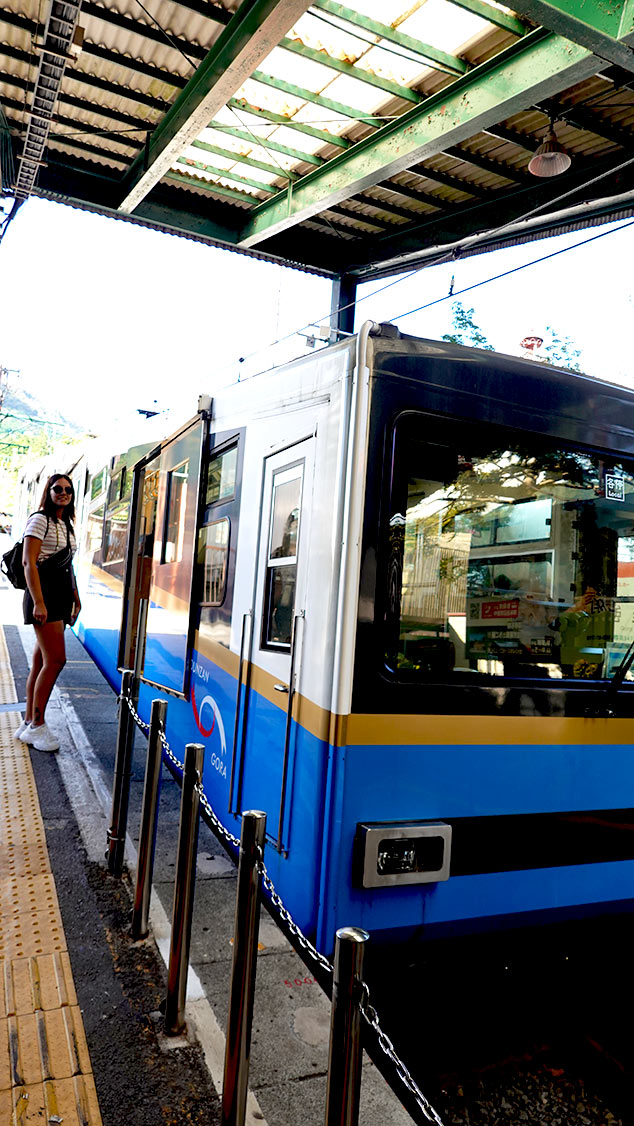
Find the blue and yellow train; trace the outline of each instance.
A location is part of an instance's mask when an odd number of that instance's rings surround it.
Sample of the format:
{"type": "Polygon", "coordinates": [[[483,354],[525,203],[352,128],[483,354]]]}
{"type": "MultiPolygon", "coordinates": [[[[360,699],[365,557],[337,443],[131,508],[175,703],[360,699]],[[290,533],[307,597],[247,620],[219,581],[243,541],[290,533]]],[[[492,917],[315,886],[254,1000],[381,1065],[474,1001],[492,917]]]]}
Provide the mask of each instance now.
{"type": "Polygon", "coordinates": [[[167,737],[177,757],[191,740],[205,742],[204,787],[220,820],[236,834],[242,809],[259,808],[268,814],[267,866],[280,895],[305,933],[328,954],[338,925],[359,925],[377,937],[436,936],[630,910],[634,896],[634,689],[629,668],[634,638],[634,393],[621,387],[524,359],[404,336],[391,326],[366,324],[356,337],[200,401],[197,416],[172,435],[69,467],[83,501],[79,573],[83,602],[78,635],[116,689],[122,667],[137,668],[141,678],[139,712],[147,721],[152,698],[169,697],[167,737]]]}

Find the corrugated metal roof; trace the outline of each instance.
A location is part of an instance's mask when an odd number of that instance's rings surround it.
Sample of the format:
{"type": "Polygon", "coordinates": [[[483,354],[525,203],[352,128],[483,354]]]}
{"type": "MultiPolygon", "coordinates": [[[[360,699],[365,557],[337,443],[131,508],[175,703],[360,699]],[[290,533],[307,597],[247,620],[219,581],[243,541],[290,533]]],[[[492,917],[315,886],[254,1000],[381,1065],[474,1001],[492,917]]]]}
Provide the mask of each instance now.
{"type": "MultiPolygon", "coordinates": [[[[584,215],[622,213],[634,185],[631,169],[621,168],[634,135],[634,33],[630,5],[615,0],[608,13],[598,0],[564,4],[524,0],[514,9],[482,0],[354,0],[354,7],[331,0],[255,0],[223,5],[204,0],[117,0],[112,6],[84,0],[78,20],[84,35],[80,53],[64,62],[33,191],[231,247],[325,272],[366,278],[436,256],[443,247],[473,252],[474,235],[494,243],[532,237],[525,220],[538,206],[542,229],[570,223],[570,208],[584,208],[584,215]],[[551,121],[573,164],[557,180],[537,180],[527,168],[551,121]]],[[[0,99],[12,136],[17,169],[34,101],[51,0],[4,0],[0,9],[0,99]]]]}

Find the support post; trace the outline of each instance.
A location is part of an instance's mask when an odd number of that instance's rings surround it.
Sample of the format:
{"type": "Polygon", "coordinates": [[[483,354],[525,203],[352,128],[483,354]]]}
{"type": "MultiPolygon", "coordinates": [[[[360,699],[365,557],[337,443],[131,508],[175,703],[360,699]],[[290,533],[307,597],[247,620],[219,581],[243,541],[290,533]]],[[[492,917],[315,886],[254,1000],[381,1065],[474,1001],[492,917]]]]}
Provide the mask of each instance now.
{"type": "Polygon", "coordinates": [[[361,978],[365,945],[370,935],[365,931],[355,927],[347,927],[336,931],[336,939],[332,1001],[326,1105],[325,1126],[358,1126],[362,1059],[360,1033],[361,1015],[359,1005],[361,994],[361,978]]]}
{"type": "Polygon", "coordinates": [[[356,305],[357,279],[348,274],[342,274],[333,279],[331,299],[331,309],[330,326],[332,331],[342,335],[352,335],[354,331],[356,305]]]}
{"type": "Polygon", "coordinates": [[[119,879],[122,875],[127,827],[132,759],[135,730],[135,724],[127,701],[129,697],[135,705],[138,689],[133,670],[124,670],[122,676],[121,692],[119,706],[117,741],[113,785],[111,823],[108,833],[108,846],[107,857],[108,869],[111,875],[119,879]]]}
{"type": "Polygon", "coordinates": [[[199,796],[197,787],[202,778],[204,748],[203,744],[186,744],[185,755],[173,906],[164,1030],[167,1035],[179,1035],[185,1027],[185,1008],[195,881],[195,870],[199,824],[199,796]]]}
{"type": "Polygon", "coordinates": [[[149,928],[149,911],[156,841],[158,806],[161,776],[162,751],[160,734],[164,733],[167,710],[167,701],[156,699],[152,702],[140,828],[134,902],[132,917],[131,932],[132,939],[136,941],[147,936],[149,928]]]}
{"type": "Polygon", "coordinates": [[[221,1126],[244,1126],[246,1109],[256,969],[261,880],[260,865],[265,838],[266,814],[259,811],[249,811],[242,814],[242,823],[233,938],[233,951],[226,1044],[221,1119],[221,1126]]]}

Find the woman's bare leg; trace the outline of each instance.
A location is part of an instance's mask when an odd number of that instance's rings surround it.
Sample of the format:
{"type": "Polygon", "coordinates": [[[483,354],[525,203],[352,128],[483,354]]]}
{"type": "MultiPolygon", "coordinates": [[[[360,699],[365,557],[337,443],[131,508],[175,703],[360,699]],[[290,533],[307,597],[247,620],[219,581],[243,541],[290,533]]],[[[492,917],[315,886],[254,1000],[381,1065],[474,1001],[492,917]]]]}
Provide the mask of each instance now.
{"type": "Polygon", "coordinates": [[[31,665],[26,684],[26,697],[25,720],[29,723],[33,716],[33,699],[35,684],[42,667],[42,655],[37,641],[33,654],[31,665]]]}
{"type": "Polygon", "coordinates": [[[64,634],[65,625],[61,620],[43,625],[34,625],[42,660],[42,666],[34,684],[33,695],[32,725],[36,727],[44,723],[45,711],[53,688],[66,662],[64,634]]]}

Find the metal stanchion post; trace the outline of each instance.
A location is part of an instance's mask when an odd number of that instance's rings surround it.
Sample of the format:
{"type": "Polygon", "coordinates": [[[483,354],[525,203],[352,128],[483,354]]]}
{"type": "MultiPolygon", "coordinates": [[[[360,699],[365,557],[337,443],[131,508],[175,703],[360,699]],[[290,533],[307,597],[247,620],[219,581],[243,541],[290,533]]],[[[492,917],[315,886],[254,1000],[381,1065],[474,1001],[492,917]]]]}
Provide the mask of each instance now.
{"type": "Polygon", "coordinates": [[[165,729],[167,702],[156,698],[152,703],[149,729],[147,757],[140,828],[134,902],[131,927],[132,940],[136,941],[147,936],[149,928],[148,921],[156,838],[162,755],[160,735],[165,729]]]}
{"type": "Polygon", "coordinates": [[[362,1058],[360,1035],[360,1021],[361,977],[365,944],[369,938],[369,933],[354,926],[337,930],[335,953],[326,1106],[325,1126],[358,1126],[362,1058]]]}
{"type": "Polygon", "coordinates": [[[188,971],[195,879],[195,869],[199,824],[199,796],[197,787],[202,778],[204,748],[203,744],[186,744],[175,881],[164,1028],[167,1035],[178,1035],[184,1030],[187,975],[188,971]]]}
{"type": "Polygon", "coordinates": [[[234,939],[227,1030],[221,1120],[221,1126],[243,1126],[245,1120],[255,984],[260,898],[260,863],[265,840],[266,814],[259,811],[243,812],[234,925],[234,939]]]}
{"type": "Polygon", "coordinates": [[[113,784],[111,824],[108,834],[108,842],[107,861],[110,874],[118,878],[122,876],[128,815],[131,769],[135,727],[134,721],[127,702],[128,697],[136,701],[137,684],[133,670],[125,670],[122,675],[121,693],[119,707],[117,742],[113,784]]]}

